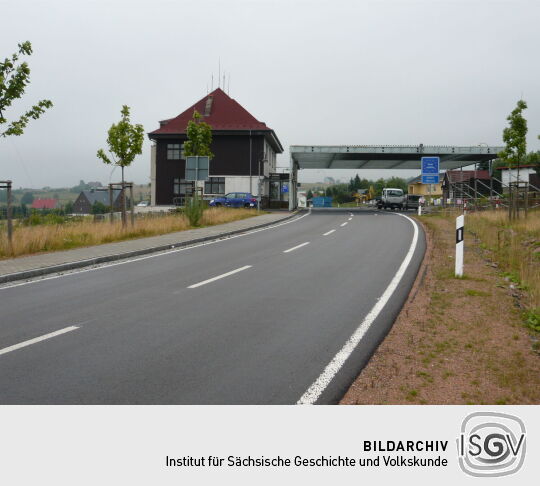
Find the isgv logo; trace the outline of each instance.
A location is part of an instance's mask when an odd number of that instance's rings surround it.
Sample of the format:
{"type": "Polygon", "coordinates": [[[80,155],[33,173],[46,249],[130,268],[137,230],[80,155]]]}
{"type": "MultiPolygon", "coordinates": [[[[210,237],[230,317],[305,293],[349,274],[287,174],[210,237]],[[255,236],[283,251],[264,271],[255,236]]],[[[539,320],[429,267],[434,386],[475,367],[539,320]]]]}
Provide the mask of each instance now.
{"type": "Polygon", "coordinates": [[[494,412],[476,412],[467,416],[462,423],[460,436],[457,440],[459,464],[462,470],[469,475],[477,477],[497,477],[509,475],[517,472],[523,464],[525,458],[526,444],[526,435],[524,423],[521,419],[512,415],[494,412]]]}

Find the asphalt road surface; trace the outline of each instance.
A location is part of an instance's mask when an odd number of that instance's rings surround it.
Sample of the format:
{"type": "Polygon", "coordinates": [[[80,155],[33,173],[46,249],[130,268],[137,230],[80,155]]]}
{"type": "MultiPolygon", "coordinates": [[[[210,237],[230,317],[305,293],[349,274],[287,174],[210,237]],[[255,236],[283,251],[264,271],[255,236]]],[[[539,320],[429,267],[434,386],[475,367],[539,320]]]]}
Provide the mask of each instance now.
{"type": "Polygon", "coordinates": [[[224,240],[32,282],[0,287],[0,404],[265,404],[334,403],[338,401],[387,333],[408,294],[423,256],[425,244],[422,230],[412,220],[395,212],[354,211],[313,211],[276,226],[224,240]]]}

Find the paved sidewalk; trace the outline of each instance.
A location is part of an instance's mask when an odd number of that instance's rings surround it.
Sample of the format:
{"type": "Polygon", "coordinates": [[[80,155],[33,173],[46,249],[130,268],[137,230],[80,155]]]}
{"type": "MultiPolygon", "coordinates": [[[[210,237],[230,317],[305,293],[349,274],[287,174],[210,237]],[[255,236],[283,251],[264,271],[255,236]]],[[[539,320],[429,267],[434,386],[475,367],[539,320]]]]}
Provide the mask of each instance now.
{"type": "Polygon", "coordinates": [[[185,246],[199,242],[228,236],[254,228],[267,226],[280,221],[291,218],[296,213],[280,212],[267,214],[220,225],[178,232],[157,236],[136,239],[69,250],[38,254],[29,256],[10,259],[0,260],[0,283],[29,278],[41,275],[83,267],[120,259],[168,249],[172,247],[185,246]]]}

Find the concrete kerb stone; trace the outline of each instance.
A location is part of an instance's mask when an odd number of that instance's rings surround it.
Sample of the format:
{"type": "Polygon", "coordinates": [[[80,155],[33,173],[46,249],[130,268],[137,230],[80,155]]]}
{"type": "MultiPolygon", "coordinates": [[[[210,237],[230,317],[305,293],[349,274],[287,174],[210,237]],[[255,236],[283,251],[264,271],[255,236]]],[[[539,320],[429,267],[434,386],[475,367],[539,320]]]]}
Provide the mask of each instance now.
{"type": "Polygon", "coordinates": [[[0,284],[7,283],[19,280],[24,280],[53,273],[57,273],[119,260],[126,259],[147,254],[178,248],[185,247],[208,241],[224,239],[234,235],[281,223],[297,216],[301,211],[297,211],[292,214],[278,220],[240,229],[209,236],[163,245],[98,257],[39,268],[24,271],[10,274],[0,275],[0,284]]]}

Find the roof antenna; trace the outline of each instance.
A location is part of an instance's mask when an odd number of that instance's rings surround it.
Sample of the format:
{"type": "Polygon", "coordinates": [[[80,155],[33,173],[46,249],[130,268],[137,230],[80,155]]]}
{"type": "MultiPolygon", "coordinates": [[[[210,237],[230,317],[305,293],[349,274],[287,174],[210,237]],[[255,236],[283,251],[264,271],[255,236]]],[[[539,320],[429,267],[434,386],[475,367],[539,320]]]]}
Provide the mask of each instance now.
{"type": "Polygon", "coordinates": [[[211,79],[211,91],[213,91],[213,74],[212,72],[211,79]]]}
{"type": "Polygon", "coordinates": [[[220,86],[221,73],[220,66],[220,58],[218,58],[218,89],[220,86]]]}

